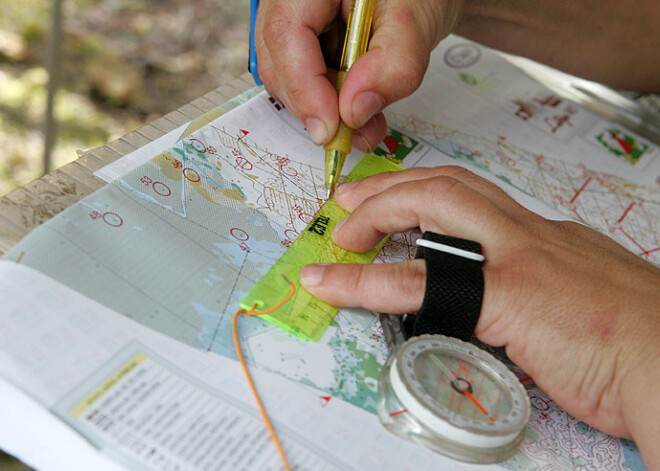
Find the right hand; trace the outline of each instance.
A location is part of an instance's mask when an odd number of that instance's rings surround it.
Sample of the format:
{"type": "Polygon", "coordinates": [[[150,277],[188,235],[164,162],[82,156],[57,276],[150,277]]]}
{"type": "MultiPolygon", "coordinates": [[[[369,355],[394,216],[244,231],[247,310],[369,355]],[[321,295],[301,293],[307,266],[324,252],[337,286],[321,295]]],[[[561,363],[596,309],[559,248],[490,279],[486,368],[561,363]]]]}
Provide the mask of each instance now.
{"type": "MultiPolygon", "coordinates": [[[[351,213],[332,232],[332,240],[347,251],[362,252],[373,249],[387,233],[397,233],[413,228],[478,241],[483,249],[484,296],[481,312],[474,334],[487,344],[506,347],[507,354],[565,411],[607,433],[634,438],[649,468],[660,470],[660,402],[656,398],[660,383],[660,270],[606,236],[575,222],[546,220],[519,205],[500,188],[461,167],[411,168],[400,172],[383,173],[337,187],[336,202],[351,213]]],[[[374,311],[392,313],[415,313],[423,303],[426,281],[426,264],[417,258],[398,263],[309,265],[300,270],[300,282],[307,291],[331,304],[342,307],[362,307],[374,311]]]]}
{"type": "Polygon", "coordinates": [[[456,25],[463,0],[380,0],[376,2],[369,49],[350,69],[339,97],[329,76],[318,37],[339,15],[346,21],[352,4],[352,0],[261,0],[259,7],[256,29],[256,48],[260,76],[268,92],[282,101],[289,111],[302,121],[317,144],[324,144],[334,137],[337,131],[340,117],[350,127],[358,130],[354,138],[354,145],[363,150],[373,150],[386,135],[386,123],[381,111],[385,106],[410,94],[419,87],[427,67],[431,51],[456,25]]]}

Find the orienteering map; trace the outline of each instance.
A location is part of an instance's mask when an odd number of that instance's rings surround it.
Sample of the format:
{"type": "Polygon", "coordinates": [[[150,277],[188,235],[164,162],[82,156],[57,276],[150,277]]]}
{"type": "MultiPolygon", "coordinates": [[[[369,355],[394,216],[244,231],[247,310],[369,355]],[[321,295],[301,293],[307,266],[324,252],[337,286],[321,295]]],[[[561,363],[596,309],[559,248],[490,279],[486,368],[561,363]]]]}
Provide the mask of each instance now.
{"type": "MultiPolygon", "coordinates": [[[[35,230],[7,254],[6,258],[36,269],[133,320],[189,346],[234,358],[230,319],[243,298],[314,218],[324,201],[322,156],[298,122],[275,100],[262,93],[240,107],[179,138],[175,145],[157,151],[148,161],[122,174],[119,178],[35,230]]],[[[657,147],[551,94],[486,50],[458,38],[449,38],[436,50],[427,80],[415,95],[391,107],[387,114],[391,130],[375,153],[405,166],[459,164],[484,172],[517,199],[531,201],[532,209],[583,222],[612,237],[651,263],[660,264],[660,194],[657,179],[657,147]]],[[[257,318],[242,318],[239,327],[242,348],[252,366],[273,372],[319,391],[319,407],[325,407],[335,396],[371,412],[375,412],[377,379],[388,352],[379,322],[370,311],[341,309],[318,343],[305,342],[257,318]]],[[[633,443],[605,435],[570,417],[537,389],[531,389],[532,415],[521,451],[503,466],[515,470],[560,469],[645,469],[639,453],[633,443]]],[[[412,258],[418,232],[395,234],[376,257],[376,264],[412,258]]],[[[356,154],[347,158],[346,173],[357,161],[356,154]]]]}

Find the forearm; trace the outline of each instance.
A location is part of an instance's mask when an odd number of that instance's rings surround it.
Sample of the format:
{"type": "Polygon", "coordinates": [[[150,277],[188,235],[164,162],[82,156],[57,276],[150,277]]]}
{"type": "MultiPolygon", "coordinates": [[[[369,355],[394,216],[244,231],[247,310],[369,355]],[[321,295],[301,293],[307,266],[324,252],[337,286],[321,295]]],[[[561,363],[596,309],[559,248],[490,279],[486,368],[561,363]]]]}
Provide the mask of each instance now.
{"type": "Polygon", "coordinates": [[[660,20],[660,2],[653,0],[640,0],[633,3],[614,0],[559,0],[551,2],[539,0],[465,0],[463,14],[456,32],[481,43],[504,51],[525,56],[573,74],[618,88],[640,91],[660,92],[660,35],[657,31],[660,20]]]}

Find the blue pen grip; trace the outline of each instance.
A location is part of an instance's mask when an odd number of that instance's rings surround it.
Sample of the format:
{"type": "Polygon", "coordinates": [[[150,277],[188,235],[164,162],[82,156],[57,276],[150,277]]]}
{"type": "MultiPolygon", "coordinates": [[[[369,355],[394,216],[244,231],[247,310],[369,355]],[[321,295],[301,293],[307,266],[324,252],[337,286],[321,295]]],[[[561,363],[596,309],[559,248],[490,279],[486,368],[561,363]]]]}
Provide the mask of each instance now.
{"type": "Polygon", "coordinates": [[[249,54],[249,68],[254,80],[257,85],[264,85],[259,76],[255,43],[255,36],[256,22],[259,0],[251,0],[250,11],[250,31],[249,54]]]}

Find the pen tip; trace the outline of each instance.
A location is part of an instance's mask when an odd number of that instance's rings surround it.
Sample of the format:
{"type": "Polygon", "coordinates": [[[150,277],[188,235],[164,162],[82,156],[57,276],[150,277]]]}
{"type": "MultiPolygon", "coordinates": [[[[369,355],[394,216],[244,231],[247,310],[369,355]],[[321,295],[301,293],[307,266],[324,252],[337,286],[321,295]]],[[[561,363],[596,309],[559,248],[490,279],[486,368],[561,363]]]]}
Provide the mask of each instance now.
{"type": "Polygon", "coordinates": [[[326,200],[330,199],[332,192],[332,190],[328,188],[327,190],[326,188],[326,200]]]}

